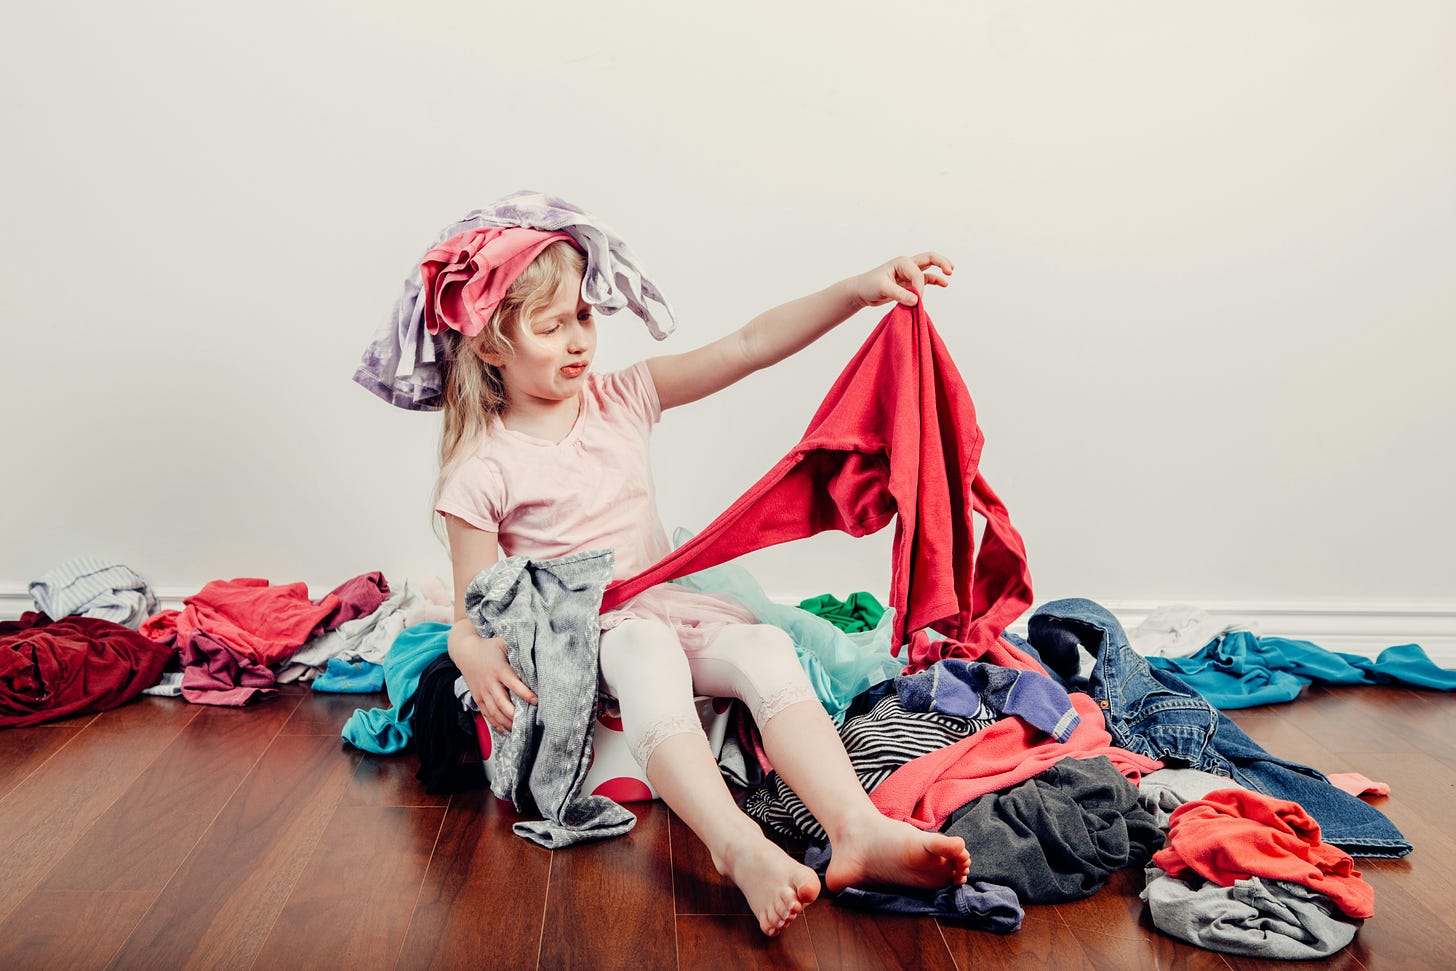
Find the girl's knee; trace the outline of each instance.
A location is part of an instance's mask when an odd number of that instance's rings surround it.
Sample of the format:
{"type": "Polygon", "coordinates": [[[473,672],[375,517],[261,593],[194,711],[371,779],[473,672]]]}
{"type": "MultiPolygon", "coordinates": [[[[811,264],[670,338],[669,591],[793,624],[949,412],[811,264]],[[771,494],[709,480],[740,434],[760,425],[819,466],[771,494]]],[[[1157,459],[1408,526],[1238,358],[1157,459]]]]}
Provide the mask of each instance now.
{"type": "Polygon", "coordinates": [[[676,633],[665,625],[651,621],[633,619],[603,634],[601,659],[602,685],[605,691],[619,700],[625,736],[634,757],[644,769],[661,741],[678,734],[703,732],[693,701],[691,670],[676,633]]]}
{"type": "Polygon", "coordinates": [[[726,628],[711,644],[713,656],[733,664],[749,672],[759,673],[773,679],[804,677],[792,639],[783,629],[770,625],[742,625],[726,628]]]}
{"type": "Polygon", "coordinates": [[[600,639],[599,662],[604,679],[610,681],[619,681],[642,669],[669,671],[679,667],[686,671],[686,660],[680,643],[674,631],[665,625],[647,620],[629,620],[602,634],[600,639]]]}
{"type": "Polygon", "coordinates": [[[769,625],[743,625],[724,629],[694,660],[695,681],[713,693],[736,697],[745,703],[760,725],[788,706],[817,697],[799,660],[791,639],[782,629],[769,625]]]}

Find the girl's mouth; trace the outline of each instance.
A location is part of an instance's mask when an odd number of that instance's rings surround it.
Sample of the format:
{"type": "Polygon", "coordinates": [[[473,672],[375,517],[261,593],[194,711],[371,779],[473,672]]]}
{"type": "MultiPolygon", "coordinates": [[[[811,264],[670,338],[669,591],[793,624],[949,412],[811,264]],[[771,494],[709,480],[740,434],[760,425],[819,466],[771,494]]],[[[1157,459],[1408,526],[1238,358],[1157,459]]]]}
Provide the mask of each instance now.
{"type": "Polygon", "coordinates": [[[568,378],[573,378],[582,374],[589,366],[585,363],[566,365],[559,370],[568,378]]]}

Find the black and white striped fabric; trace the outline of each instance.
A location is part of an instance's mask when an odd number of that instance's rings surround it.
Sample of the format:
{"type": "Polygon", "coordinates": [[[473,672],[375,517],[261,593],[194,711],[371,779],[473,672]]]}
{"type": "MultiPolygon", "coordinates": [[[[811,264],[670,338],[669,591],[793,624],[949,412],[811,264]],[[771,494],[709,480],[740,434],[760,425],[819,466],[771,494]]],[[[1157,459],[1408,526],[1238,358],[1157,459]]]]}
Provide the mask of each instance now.
{"type": "MultiPolygon", "coordinates": [[[[871,792],[895,770],[914,759],[960,740],[993,724],[999,717],[985,710],[972,717],[951,716],[935,712],[912,712],[904,708],[895,692],[891,691],[862,715],[845,720],[839,733],[861,784],[866,792],[871,792]]],[[[827,834],[799,798],[777,773],[772,773],[748,797],[744,809],[749,816],[778,833],[791,838],[825,839],[827,834]]]]}

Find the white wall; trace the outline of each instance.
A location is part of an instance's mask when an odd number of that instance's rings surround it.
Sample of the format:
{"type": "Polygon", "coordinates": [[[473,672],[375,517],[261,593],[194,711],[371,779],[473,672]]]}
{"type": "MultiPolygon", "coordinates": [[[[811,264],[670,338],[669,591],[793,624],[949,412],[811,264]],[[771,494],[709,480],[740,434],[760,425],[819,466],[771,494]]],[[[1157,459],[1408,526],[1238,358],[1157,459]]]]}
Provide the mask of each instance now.
{"type": "MultiPolygon", "coordinates": [[[[966,376],[988,436],[984,469],[1027,539],[1039,599],[1076,594],[1107,600],[1456,606],[1456,519],[1451,515],[1456,347],[1456,8],[1447,2],[931,3],[900,13],[883,3],[559,4],[281,0],[226,4],[81,1],[72,5],[10,4],[0,16],[3,230],[0,245],[7,463],[0,484],[0,587],[14,591],[69,556],[118,558],[174,591],[239,574],[309,582],[318,592],[360,571],[449,573],[427,516],[439,419],[393,410],[349,381],[359,355],[434,233],[468,209],[524,186],[561,194],[604,216],[630,241],[680,312],[680,332],[661,346],[626,312],[603,322],[603,367],[717,338],[764,308],[906,252],[934,246],[958,262],[952,289],[932,293],[927,306],[966,376]]],[[[879,314],[866,312],[796,359],[664,420],[655,444],[664,522],[700,528],[783,453],[879,314]]],[[[823,537],[752,557],[749,564],[775,596],[885,587],[889,540],[823,537]]]]}

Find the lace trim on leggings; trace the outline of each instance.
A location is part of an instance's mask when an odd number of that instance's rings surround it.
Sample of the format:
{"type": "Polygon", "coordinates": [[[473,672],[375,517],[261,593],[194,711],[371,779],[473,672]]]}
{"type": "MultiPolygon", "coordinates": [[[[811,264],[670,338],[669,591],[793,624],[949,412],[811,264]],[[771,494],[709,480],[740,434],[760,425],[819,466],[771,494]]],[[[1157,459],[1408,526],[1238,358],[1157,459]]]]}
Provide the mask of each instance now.
{"type": "Polygon", "coordinates": [[[697,717],[678,714],[663,718],[651,725],[632,744],[632,753],[639,765],[645,770],[649,759],[656,747],[668,738],[678,734],[691,733],[704,734],[701,722],[697,717]]]}
{"type": "Polygon", "coordinates": [[[756,723],[761,727],[770,719],[788,707],[806,701],[818,701],[817,694],[811,685],[806,682],[787,685],[773,692],[761,700],[754,714],[756,723]]]}

